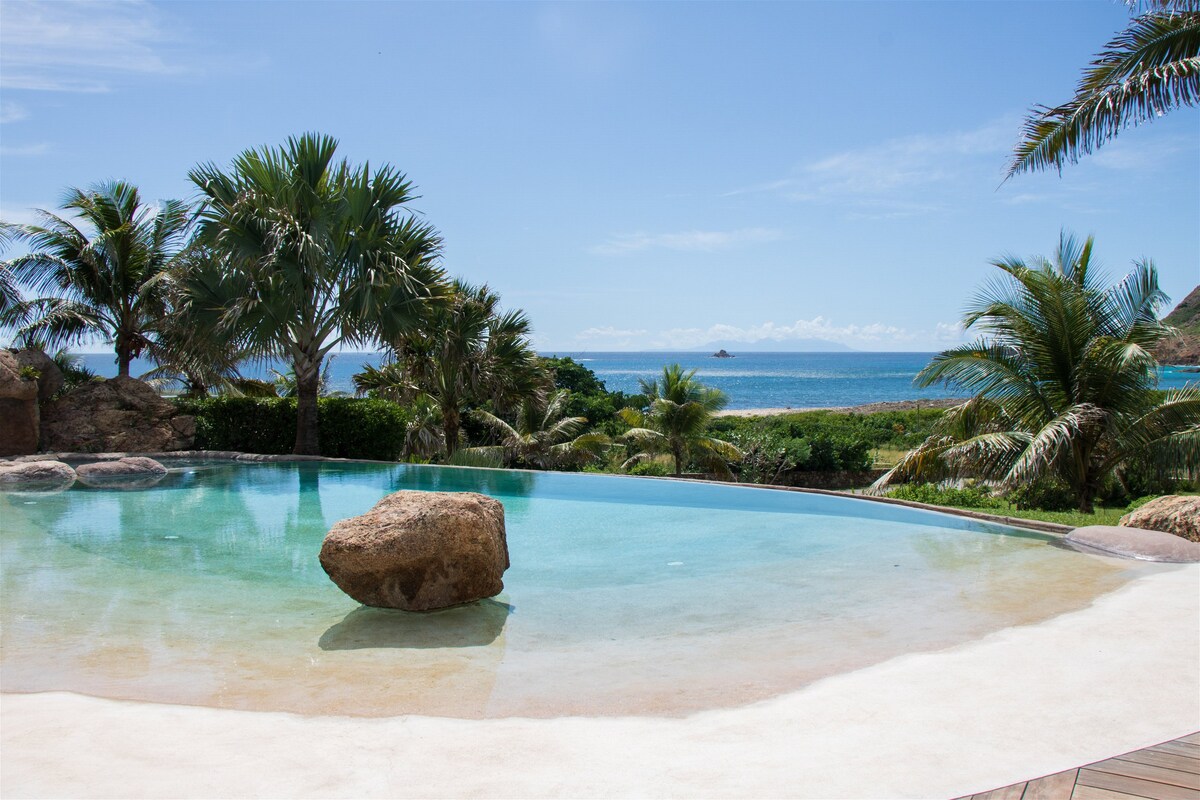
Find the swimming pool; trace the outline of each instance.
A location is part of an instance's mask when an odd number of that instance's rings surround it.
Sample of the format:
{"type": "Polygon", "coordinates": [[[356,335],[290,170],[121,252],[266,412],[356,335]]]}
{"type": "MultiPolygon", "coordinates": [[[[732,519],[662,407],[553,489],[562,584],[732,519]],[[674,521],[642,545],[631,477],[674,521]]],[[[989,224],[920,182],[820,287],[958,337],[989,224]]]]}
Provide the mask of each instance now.
{"type": "Polygon", "coordinates": [[[1051,536],[914,509],[829,496],[740,487],[604,476],[341,462],[178,462],[159,486],[139,491],[96,490],[77,485],[66,492],[1,494],[2,665],[5,692],[65,690],[104,697],[246,709],[371,716],[413,713],[463,717],[598,715],[674,715],[753,702],[906,653],[939,649],[1079,608],[1154,566],[1090,556],[1056,547],[1051,536]],[[386,493],[405,489],[484,492],[504,502],[512,562],[501,596],[480,603],[423,615],[361,607],[330,583],[316,559],[323,535],[336,520],[365,512],[386,493]]]}

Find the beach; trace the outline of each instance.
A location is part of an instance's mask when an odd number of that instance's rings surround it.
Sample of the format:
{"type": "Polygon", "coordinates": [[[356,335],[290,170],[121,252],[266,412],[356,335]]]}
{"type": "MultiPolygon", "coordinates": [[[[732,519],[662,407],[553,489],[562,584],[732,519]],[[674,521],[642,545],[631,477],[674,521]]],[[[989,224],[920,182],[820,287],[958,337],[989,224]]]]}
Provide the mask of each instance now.
{"type": "Polygon", "coordinates": [[[913,400],[878,402],[847,406],[801,407],[730,409],[716,412],[715,417],[751,417],[774,416],[807,412],[822,411],[841,413],[870,414],[891,411],[902,411],[928,409],[944,409],[953,407],[962,403],[963,399],[947,398],[926,400],[913,400]]]}

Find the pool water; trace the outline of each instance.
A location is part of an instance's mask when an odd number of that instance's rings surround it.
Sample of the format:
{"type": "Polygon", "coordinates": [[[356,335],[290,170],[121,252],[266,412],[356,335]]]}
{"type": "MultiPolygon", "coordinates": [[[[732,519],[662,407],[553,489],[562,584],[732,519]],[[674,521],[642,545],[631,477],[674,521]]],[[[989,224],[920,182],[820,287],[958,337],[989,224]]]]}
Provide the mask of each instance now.
{"type": "Polygon", "coordinates": [[[1080,608],[1153,566],[1082,554],[1055,546],[1054,537],[941,514],[839,497],[739,487],[604,476],[337,462],[268,463],[178,462],[161,484],[145,490],[97,490],[77,485],[64,493],[0,493],[0,664],[5,692],[65,690],[106,697],[245,709],[374,716],[414,713],[464,717],[595,715],[676,715],[757,701],[906,653],[939,649],[1080,608]],[[337,520],[365,512],[386,494],[401,489],[483,492],[504,502],[512,564],[501,596],[428,615],[364,608],[335,588],[316,559],[323,536],[337,520]]]}

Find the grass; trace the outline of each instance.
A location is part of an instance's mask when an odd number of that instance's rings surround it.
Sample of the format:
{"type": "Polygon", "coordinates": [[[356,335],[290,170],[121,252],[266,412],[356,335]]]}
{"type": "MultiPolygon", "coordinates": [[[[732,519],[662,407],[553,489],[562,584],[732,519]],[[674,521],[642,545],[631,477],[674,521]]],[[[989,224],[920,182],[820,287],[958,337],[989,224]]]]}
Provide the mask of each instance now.
{"type": "Polygon", "coordinates": [[[1015,508],[1012,504],[1006,503],[1000,508],[973,508],[968,510],[1003,516],[1062,524],[1073,527],[1081,527],[1091,525],[1117,525],[1121,517],[1130,512],[1128,507],[1096,507],[1093,513],[1087,514],[1077,511],[1047,511],[1015,508]]]}

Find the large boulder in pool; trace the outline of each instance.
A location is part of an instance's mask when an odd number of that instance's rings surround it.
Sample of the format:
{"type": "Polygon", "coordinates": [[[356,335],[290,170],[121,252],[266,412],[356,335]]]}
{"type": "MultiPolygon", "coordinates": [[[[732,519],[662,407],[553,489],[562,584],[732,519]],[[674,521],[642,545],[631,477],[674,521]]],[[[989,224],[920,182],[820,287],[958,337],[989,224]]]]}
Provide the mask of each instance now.
{"type": "Polygon", "coordinates": [[[57,491],[71,487],[76,479],[76,472],[67,464],[52,460],[31,460],[0,463],[0,491],[9,490],[36,491],[57,491]]]}
{"type": "Polygon", "coordinates": [[[22,370],[23,366],[10,351],[0,349],[0,456],[23,455],[33,454],[38,451],[39,429],[38,383],[29,370],[22,370]]]}
{"type": "Polygon", "coordinates": [[[363,605],[417,611],[439,609],[494,596],[503,590],[502,574],[509,566],[503,507],[500,502],[480,494],[402,491],[387,496],[365,514],[338,522],[325,537],[320,553],[320,563],[337,586],[363,605]]]}
{"type": "Polygon", "coordinates": [[[159,461],[146,457],[126,457],[115,460],[104,461],[82,464],[76,468],[76,474],[79,481],[86,485],[99,488],[147,488],[156,484],[167,474],[168,470],[159,461]]]}
{"type": "Polygon", "coordinates": [[[1194,542],[1200,542],[1200,497],[1167,495],[1152,500],[1121,518],[1120,525],[1169,533],[1194,542]]]}
{"type": "Polygon", "coordinates": [[[45,405],[41,413],[41,449],[47,451],[86,452],[160,452],[192,449],[195,436],[195,418],[178,414],[174,405],[163,399],[147,383],[128,377],[118,377],[110,380],[90,382],[77,387],[66,395],[45,405]]]}

